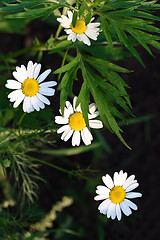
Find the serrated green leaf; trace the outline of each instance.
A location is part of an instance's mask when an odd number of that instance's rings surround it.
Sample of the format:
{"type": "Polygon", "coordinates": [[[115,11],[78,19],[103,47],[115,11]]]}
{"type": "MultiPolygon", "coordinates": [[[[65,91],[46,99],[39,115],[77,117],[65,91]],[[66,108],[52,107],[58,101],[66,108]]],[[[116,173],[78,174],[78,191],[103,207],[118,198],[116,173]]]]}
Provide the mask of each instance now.
{"type": "Polygon", "coordinates": [[[78,15],[76,10],[75,12],[74,10],[72,21],[72,26],[75,27],[78,15]]]}
{"type": "Polygon", "coordinates": [[[111,36],[109,26],[106,20],[101,16],[101,27],[105,36],[106,39],[109,45],[110,50],[113,56],[114,53],[113,50],[113,45],[111,36]]]}
{"type": "Polygon", "coordinates": [[[65,73],[58,88],[59,89],[61,89],[60,98],[60,107],[62,112],[62,116],[64,113],[64,109],[66,101],[69,95],[73,95],[72,91],[73,79],[74,73],[76,66],[73,67],[65,73]]]}
{"type": "MultiPolygon", "coordinates": [[[[129,147],[122,137],[120,133],[120,131],[122,131],[118,125],[114,117],[114,115],[120,118],[121,119],[125,120],[125,119],[121,113],[117,110],[107,96],[105,89],[106,85],[106,83],[103,84],[103,79],[102,79],[96,74],[92,71],[85,61],[84,59],[82,62],[81,60],[81,67],[82,73],[84,80],[87,84],[87,85],[91,92],[99,111],[101,118],[106,126],[109,130],[114,132],[119,138],[123,143],[125,145],[129,148],[129,147]]],[[[120,103],[128,112],[128,106],[126,109],[126,104],[123,103],[125,103],[124,100],[121,99],[121,103],[120,103]]],[[[114,91],[117,95],[117,90],[114,89],[114,91]]],[[[113,99],[116,100],[116,98],[113,99]]],[[[113,86],[112,89],[113,91],[113,86]]]]}
{"type": "Polygon", "coordinates": [[[83,56],[87,62],[91,65],[95,67],[100,67],[98,68],[102,71],[113,71],[122,72],[124,73],[131,72],[131,71],[119,66],[112,63],[108,61],[101,59],[97,58],[87,55],[83,55],[83,56]]]}
{"type": "Polygon", "coordinates": [[[5,16],[5,17],[10,19],[13,18],[28,18],[35,19],[41,17],[42,17],[42,20],[44,20],[55,10],[63,6],[60,5],[62,4],[51,4],[53,5],[43,8],[38,8],[40,7],[33,9],[32,9],[24,7],[25,12],[21,12],[15,13],[8,15],[5,16]]]}
{"type": "Polygon", "coordinates": [[[73,67],[77,65],[79,61],[78,55],[77,57],[76,57],[70,62],[64,66],[60,67],[60,68],[54,71],[54,74],[57,74],[65,72],[69,70],[73,67]]]}
{"type": "Polygon", "coordinates": [[[120,25],[116,23],[116,25],[112,20],[112,24],[116,31],[118,35],[120,42],[124,44],[127,49],[133,54],[142,65],[143,67],[144,65],[144,64],[142,60],[139,55],[135,49],[132,45],[132,44],[126,35],[123,30],[122,30],[120,25]]]}
{"type": "Polygon", "coordinates": [[[72,44],[72,41],[64,40],[65,41],[61,41],[61,42],[56,44],[53,48],[53,49],[50,50],[48,54],[52,54],[59,51],[64,49],[72,44]]]}

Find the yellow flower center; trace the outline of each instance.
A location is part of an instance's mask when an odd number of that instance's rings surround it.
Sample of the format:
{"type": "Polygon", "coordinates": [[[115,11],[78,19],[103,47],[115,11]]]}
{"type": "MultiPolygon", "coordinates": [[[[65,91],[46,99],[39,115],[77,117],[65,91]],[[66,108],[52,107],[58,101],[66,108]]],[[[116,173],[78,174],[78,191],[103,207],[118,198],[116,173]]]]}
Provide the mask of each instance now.
{"type": "Polygon", "coordinates": [[[72,129],[76,131],[79,131],[85,128],[86,124],[84,119],[82,113],[78,112],[74,112],[76,113],[71,114],[69,118],[69,125],[71,128],[72,129]]]}
{"type": "Polygon", "coordinates": [[[87,28],[87,26],[86,26],[84,21],[80,19],[77,19],[75,27],[74,28],[71,22],[70,27],[74,33],[79,34],[81,34],[85,32],[87,28]]]}
{"type": "Polygon", "coordinates": [[[21,87],[22,91],[25,96],[30,97],[34,96],[38,93],[39,89],[39,85],[37,81],[37,80],[30,78],[26,79],[24,81],[21,85],[21,87]]]}
{"type": "Polygon", "coordinates": [[[112,202],[115,204],[121,203],[125,198],[126,194],[126,193],[123,187],[119,186],[117,186],[113,187],[110,191],[109,196],[109,198],[111,201],[112,202]]]}

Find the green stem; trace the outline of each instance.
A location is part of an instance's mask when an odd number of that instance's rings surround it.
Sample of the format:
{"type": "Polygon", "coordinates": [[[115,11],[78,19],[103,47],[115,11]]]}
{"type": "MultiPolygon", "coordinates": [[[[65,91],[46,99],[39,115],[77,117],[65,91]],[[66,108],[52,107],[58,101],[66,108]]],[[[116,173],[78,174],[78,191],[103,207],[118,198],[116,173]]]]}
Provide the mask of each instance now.
{"type": "Polygon", "coordinates": [[[78,174],[77,174],[72,171],[67,170],[61,167],[54,164],[50,163],[46,161],[44,161],[40,159],[38,159],[34,157],[23,154],[19,154],[17,155],[21,155],[27,158],[31,158],[30,159],[38,162],[49,166],[54,168],[62,172],[69,174],[69,175],[79,177],[86,180],[91,181],[92,181],[93,183],[94,179],[89,178],[85,176],[78,174]]]}
{"type": "Polygon", "coordinates": [[[21,117],[18,124],[20,128],[20,126],[21,124],[24,117],[25,117],[26,113],[26,111],[21,117]]]}
{"type": "Polygon", "coordinates": [[[11,187],[8,181],[7,177],[7,173],[5,169],[3,169],[3,168],[0,164],[0,185],[2,189],[5,199],[6,200],[10,200],[12,199],[11,194],[11,187]]]}
{"type": "Polygon", "coordinates": [[[58,38],[61,31],[63,27],[62,28],[61,24],[59,24],[57,31],[55,35],[55,39],[57,39],[58,38]]]}
{"type": "MultiPolygon", "coordinates": [[[[68,47],[67,48],[63,58],[61,66],[62,68],[64,66],[67,55],[68,51],[70,46],[68,47]]],[[[61,72],[58,76],[57,80],[59,81],[61,77],[62,73],[61,72]]]]}

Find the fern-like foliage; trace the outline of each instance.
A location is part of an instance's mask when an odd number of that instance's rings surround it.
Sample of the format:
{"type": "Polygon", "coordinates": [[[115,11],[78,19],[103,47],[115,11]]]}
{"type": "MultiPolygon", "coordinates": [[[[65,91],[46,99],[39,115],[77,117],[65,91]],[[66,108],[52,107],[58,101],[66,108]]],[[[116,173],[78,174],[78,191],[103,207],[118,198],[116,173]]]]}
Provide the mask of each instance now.
{"type": "Polygon", "coordinates": [[[137,58],[139,62],[143,65],[143,63],[139,55],[134,46],[138,43],[141,44],[152,56],[152,52],[148,46],[148,44],[160,50],[160,43],[157,41],[160,40],[160,36],[156,34],[160,34],[160,29],[154,26],[153,25],[155,20],[160,22],[160,17],[153,15],[152,11],[160,8],[160,4],[156,4],[157,1],[147,1],[143,0],[129,1],[116,1],[106,1],[105,5],[101,5],[96,12],[100,17],[101,21],[101,27],[111,49],[113,48],[111,32],[114,28],[115,33],[117,36],[120,43],[124,44],[125,47],[137,58]]]}
{"type": "MultiPolygon", "coordinates": [[[[60,15],[62,8],[66,7],[74,12],[73,16],[72,25],[75,25],[77,17],[82,18],[87,26],[93,16],[101,23],[101,39],[105,39],[107,43],[103,41],[92,42],[92,46],[100,46],[102,53],[106,43],[108,45],[111,53],[114,57],[114,41],[122,45],[143,65],[144,65],[139,53],[135,47],[140,44],[152,55],[149,45],[154,47],[160,50],[160,29],[154,25],[154,21],[160,21],[160,17],[156,16],[154,11],[160,9],[160,5],[156,0],[152,1],[142,0],[109,0],[105,1],[101,0],[88,0],[84,1],[80,0],[71,1],[61,0],[22,0],[12,1],[8,0],[3,2],[0,6],[0,11],[6,18],[28,18],[33,19],[41,17],[43,21],[50,15],[60,15]]],[[[52,36],[43,46],[51,54],[58,53],[62,56],[64,56],[61,68],[57,69],[54,73],[59,75],[58,79],[62,78],[59,85],[60,95],[60,105],[63,113],[65,102],[69,96],[74,96],[74,91],[73,86],[74,80],[78,80],[80,71],[83,81],[79,92],[77,104],[81,103],[83,114],[88,127],[88,111],[91,94],[94,99],[99,111],[101,118],[106,126],[111,132],[115,133],[124,144],[128,146],[121,136],[121,130],[117,123],[117,118],[126,122],[124,115],[120,112],[121,108],[131,115],[131,104],[126,89],[129,86],[124,82],[119,73],[127,73],[129,71],[112,63],[102,55],[93,53],[87,49],[77,42],[73,44],[71,41],[66,40],[66,35],[59,37],[60,27],[54,37],[52,36]],[[70,47],[76,49],[76,57],[74,58],[67,54],[70,47]],[[65,65],[65,59],[69,62],[65,65]]]]}

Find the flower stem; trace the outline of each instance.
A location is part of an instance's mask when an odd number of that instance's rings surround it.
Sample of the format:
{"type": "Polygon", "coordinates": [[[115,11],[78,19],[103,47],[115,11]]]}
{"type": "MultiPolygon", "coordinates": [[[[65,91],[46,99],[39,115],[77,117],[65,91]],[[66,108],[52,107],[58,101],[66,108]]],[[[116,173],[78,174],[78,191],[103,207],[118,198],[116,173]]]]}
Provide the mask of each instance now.
{"type": "Polygon", "coordinates": [[[32,159],[34,161],[36,161],[43,164],[47,165],[60,171],[68,174],[72,176],[74,176],[79,177],[88,181],[94,181],[94,179],[90,178],[87,177],[80,174],[76,174],[74,171],[70,171],[63,168],[52,163],[45,161],[42,160],[34,157],[23,154],[18,154],[23,156],[24,156],[24,157],[32,159]]]}

